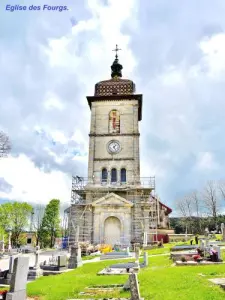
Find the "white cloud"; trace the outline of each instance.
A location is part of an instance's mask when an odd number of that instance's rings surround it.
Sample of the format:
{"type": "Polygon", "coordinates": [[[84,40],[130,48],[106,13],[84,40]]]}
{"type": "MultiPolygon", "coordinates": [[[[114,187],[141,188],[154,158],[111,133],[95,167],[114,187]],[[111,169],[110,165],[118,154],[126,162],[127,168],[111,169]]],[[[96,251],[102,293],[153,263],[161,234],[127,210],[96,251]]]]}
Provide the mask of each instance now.
{"type": "MultiPolygon", "coordinates": [[[[123,67],[123,77],[133,79],[137,87],[137,92],[143,93],[143,119],[140,125],[141,141],[141,174],[145,176],[156,175],[157,194],[171,201],[176,193],[184,189],[192,188],[195,183],[207,178],[222,177],[225,164],[223,134],[225,125],[224,116],[224,97],[225,43],[224,39],[225,23],[223,13],[225,6],[222,1],[217,0],[212,11],[210,1],[206,0],[204,6],[192,0],[187,3],[148,1],[126,0],[112,0],[108,1],[98,0],[77,1],[67,0],[65,5],[71,8],[70,12],[57,14],[51,12],[22,14],[0,12],[0,18],[3,22],[5,30],[1,31],[0,62],[0,70],[5,70],[0,79],[0,106],[0,125],[9,135],[13,144],[12,155],[20,157],[8,160],[0,175],[11,184],[15,184],[14,194],[9,195],[23,199],[35,200],[36,186],[25,184],[26,180],[39,183],[42,199],[49,200],[55,192],[55,185],[59,189],[57,197],[68,198],[63,194],[70,193],[70,183],[68,190],[63,187],[65,174],[87,176],[88,135],[90,127],[90,112],[85,95],[93,95],[95,82],[110,78],[110,69],[114,56],[112,50],[117,43],[122,50],[118,54],[123,67]],[[29,178],[19,179],[19,186],[12,174],[20,175],[21,159],[24,160],[25,169],[29,171],[29,178]],[[76,19],[76,25],[71,26],[71,15],[76,19]],[[46,185],[47,180],[52,184],[46,185]],[[219,164],[220,169],[215,168],[219,164]]],[[[56,5],[57,0],[49,0],[49,5],[56,5]]],[[[44,0],[38,0],[42,5],[44,0]]]]}
{"type": "Polygon", "coordinates": [[[0,166],[1,174],[4,174],[4,178],[7,182],[13,186],[12,192],[8,193],[0,192],[0,197],[5,198],[12,200],[23,201],[46,204],[52,199],[55,198],[60,199],[62,203],[69,203],[70,197],[71,179],[66,175],[59,171],[53,171],[49,173],[46,173],[37,168],[31,160],[23,155],[21,155],[17,158],[10,157],[5,159],[0,160],[0,166]]]}
{"type": "Polygon", "coordinates": [[[51,93],[50,93],[46,95],[46,100],[44,102],[44,107],[48,110],[53,109],[57,109],[61,111],[66,107],[64,106],[63,102],[57,97],[58,96],[51,93]]]}
{"type": "Polygon", "coordinates": [[[216,79],[216,78],[221,80],[223,78],[221,77],[225,75],[225,35],[224,33],[221,33],[214,35],[211,37],[203,40],[200,44],[200,49],[203,51],[204,57],[202,62],[208,67],[208,75],[211,77],[216,79]]]}
{"type": "Polygon", "coordinates": [[[199,153],[197,157],[197,161],[196,166],[198,170],[203,171],[218,169],[219,166],[218,165],[213,154],[214,153],[206,152],[201,152],[203,153],[199,153]]]}
{"type": "MultiPolygon", "coordinates": [[[[46,203],[52,198],[56,197],[63,201],[69,201],[71,189],[70,179],[66,174],[74,173],[83,176],[87,175],[87,160],[89,121],[90,111],[86,99],[86,95],[93,95],[94,86],[95,82],[110,78],[110,66],[114,58],[113,49],[117,43],[123,50],[120,57],[127,75],[132,72],[136,62],[129,46],[130,36],[122,32],[122,26],[127,22],[135,23],[136,11],[135,0],[111,1],[106,6],[102,1],[88,0],[86,8],[90,14],[88,18],[78,20],[76,25],[65,30],[65,19],[63,13],[57,17],[57,22],[55,28],[53,23],[57,14],[43,14],[39,17],[35,14],[31,19],[19,20],[25,24],[23,32],[18,33],[20,41],[26,45],[26,59],[24,59],[24,49],[19,50],[16,57],[14,51],[4,52],[7,60],[14,61],[14,68],[8,68],[10,84],[9,91],[17,97],[12,97],[5,108],[13,111],[15,115],[14,120],[15,124],[4,122],[0,112],[0,119],[4,126],[10,126],[10,134],[13,145],[13,154],[20,155],[16,158],[10,157],[6,160],[0,162],[1,174],[7,182],[13,186],[12,191],[8,194],[1,192],[0,196],[15,200],[46,203]],[[24,94],[19,95],[22,85],[18,78],[14,81],[11,73],[25,67],[25,72],[23,77],[26,84],[26,91],[22,90],[24,94]],[[21,135],[16,135],[19,129],[21,135]],[[51,171],[45,174],[46,170],[51,171]]],[[[76,14],[76,7],[71,13],[76,14]]]]}

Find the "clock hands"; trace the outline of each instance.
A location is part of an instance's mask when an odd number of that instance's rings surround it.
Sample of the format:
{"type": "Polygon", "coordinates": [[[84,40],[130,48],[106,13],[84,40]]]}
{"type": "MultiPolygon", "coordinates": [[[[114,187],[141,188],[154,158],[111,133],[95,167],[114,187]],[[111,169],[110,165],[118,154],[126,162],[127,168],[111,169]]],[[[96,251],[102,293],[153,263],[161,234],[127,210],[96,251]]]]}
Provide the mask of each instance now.
{"type": "Polygon", "coordinates": [[[108,147],[110,148],[108,148],[111,153],[117,153],[119,150],[120,149],[120,145],[116,142],[111,142],[108,147]]]}

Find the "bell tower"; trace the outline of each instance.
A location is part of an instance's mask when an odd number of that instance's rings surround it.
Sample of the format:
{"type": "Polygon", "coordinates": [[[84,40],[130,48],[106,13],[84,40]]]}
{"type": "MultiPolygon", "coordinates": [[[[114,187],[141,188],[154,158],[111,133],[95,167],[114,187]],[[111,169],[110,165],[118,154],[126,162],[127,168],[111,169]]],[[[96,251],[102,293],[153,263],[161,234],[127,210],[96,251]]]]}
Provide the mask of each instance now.
{"type": "Polygon", "coordinates": [[[94,184],[99,185],[112,184],[120,186],[126,183],[135,184],[139,182],[140,178],[140,160],[139,139],[140,135],[139,130],[139,123],[142,117],[142,94],[135,94],[135,85],[132,80],[122,78],[122,71],[123,67],[119,62],[117,51],[119,50],[116,44],[116,52],[115,59],[111,67],[111,79],[98,82],[95,86],[95,91],[94,96],[87,96],[88,103],[91,110],[91,119],[89,139],[89,151],[88,174],[88,180],[94,184]]]}
{"type": "Polygon", "coordinates": [[[89,137],[88,179],[79,176],[73,177],[72,186],[72,204],[69,210],[69,216],[70,240],[89,241],[94,244],[105,243],[113,245],[120,243],[128,246],[134,239],[142,242],[144,229],[146,238],[148,233],[153,237],[156,233],[151,231],[151,227],[157,231],[157,227],[160,222],[159,204],[152,194],[155,188],[155,177],[140,178],[140,140],[139,123],[142,119],[142,94],[135,93],[135,85],[132,80],[122,78],[122,66],[119,61],[118,54],[119,49],[116,45],[116,55],[111,67],[111,78],[95,84],[94,96],[87,96],[88,105],[91,111],[91,117],[89,137]]]}

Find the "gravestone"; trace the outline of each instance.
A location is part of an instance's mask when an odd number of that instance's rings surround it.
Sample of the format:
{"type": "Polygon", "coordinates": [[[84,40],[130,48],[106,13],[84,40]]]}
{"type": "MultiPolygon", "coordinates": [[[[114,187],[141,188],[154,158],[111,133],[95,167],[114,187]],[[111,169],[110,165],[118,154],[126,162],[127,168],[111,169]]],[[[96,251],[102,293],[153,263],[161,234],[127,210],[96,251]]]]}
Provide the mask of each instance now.
{"type": "Polygon", "coordinates": [[[136,243],[138,244],[135,244],[135,257],[136,261],[140,262],[139,261],[140,253],[140,244],[136,243]]]}
{"type": "Polygon", "coordinates": [[[200,249],[203,250],[204,250],[205,246],[204,242],[201,238],[200,243],[200,249]]]}
{"type": "Polygon", "coordinates": [[[12,233],[10,231],[9,233],[8,246],[8,252],[10,252],[12,248],[11,245],[11,237],[12,233]]]}
{"type": "Polygon", "coordinates": [[[40,267],[39,262],[40,247],[38,246],[36,246],[35,257],[35,262],[34,266],[29,268],[28,276],[28,280],[34,280],[38,278],[43,275],[43,271],[40,267]]]}
{"type": "Polygon", "coordinates": [[[67,265],[67,255],[59,255],[58,258],[58,267],[60,268],[68,266],[67,265]]]}
{"type": "Polygon", "coordinates": [[[144,267],[147,267],[148,265],[148,253],[146,252],[144,252],[144,267]]]}
{"type": "Polygon", "coordinates": [[[218,260],[221,260],[222,259],[221,254],[221,250],[219,246],[214,246],[215,251],[217,251],[218,255],[218,260]]]}
{"type": "Polygon", "coordinates": [[[221,225],[222,241],[224,241],[225,243],[225,227],[223,222],[221,225]]]}
{"type": "Polygon", "coordinates": [[[11,279],[9,292],[8,292],[6,296],[6,300],[25,300],[26,298],[26,288],[27,278],[29,266],[29,258],[27,257],[18,257],[14,259],[13,274],[11,279]]]}
{"type": "Polygon", "coordinates": [[[7,275],[7,282],[9,283],[12,277],[13,271],[14,257],[11,255],[10,254],[9,261],[9,271],[7,275]]]}
{"type": "Polygon", "coordinates": [[[68,268],[70,269],[74,269],[83,265],[81,255],[81,249],[79,245],[79,243],[75,243],[75,245],[71,247],[71,254],[69,260],[68,268]]]}
{"type": "Polygon", "coordinates": [[[131,274],[129,275],[129,279],[130,285],[129,283],[130,288],[131,296],[130,300],[141,300],[140,294],[138,281],[137,274],[131,274]]]}
{"type": "Polygon", "coordinates": [[[146,247],[147,245],[147,232],[144,232],[143,243],[143,247],[146,247]]]}

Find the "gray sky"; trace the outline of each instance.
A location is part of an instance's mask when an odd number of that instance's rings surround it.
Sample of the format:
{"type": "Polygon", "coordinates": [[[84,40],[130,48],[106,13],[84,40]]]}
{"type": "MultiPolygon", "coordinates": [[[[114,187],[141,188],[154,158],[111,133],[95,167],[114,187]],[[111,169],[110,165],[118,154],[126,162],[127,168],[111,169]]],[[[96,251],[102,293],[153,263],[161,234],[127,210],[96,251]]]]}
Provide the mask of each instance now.
{"type": "Polygon", "coordinates": [[[123,65],[123,77],[131,79],[136,83],[137,93],[143,93],[143,119],[140,125],[141,135],[141,172],[143,176],[156,176],[156,189],[162,201],[173,208],[173,201],[178,197],[193,189],[202,187],[207,180],[224,179],[225,159],[225,143],[223,138],[225,125],[224,111],[225,77],[225,1],[221,0],[191,0],[187,1],[163,0],[91,0],[87,1],[57,0],[49,0],[47,4],[67,6],[69,10],[61,11],[43,11],[44,0],[20,1],[20,5],[41,5],[41,11],[6,11],[6,4],[18,4],[15,0],[8,1],[2,0],[0,6],[0,126],[10,136],[13,146],[10,158],[0,160],[0,199],[8,199],[41,203],[46,203],[52,198],[58,198],[65,202],[70,201],[71,173],[86,177],[90,111],[86,99],[86,95],[93,95],[95,82],[110,78],[110,66],[113,60],[113,49],[117,43],[122,49],[119,54],[120,61],[123,65]]]}

